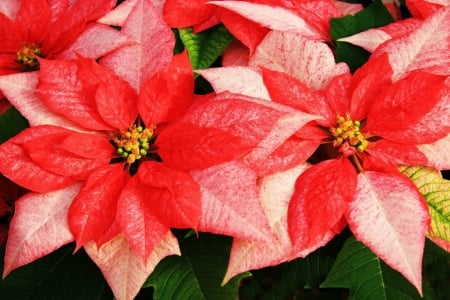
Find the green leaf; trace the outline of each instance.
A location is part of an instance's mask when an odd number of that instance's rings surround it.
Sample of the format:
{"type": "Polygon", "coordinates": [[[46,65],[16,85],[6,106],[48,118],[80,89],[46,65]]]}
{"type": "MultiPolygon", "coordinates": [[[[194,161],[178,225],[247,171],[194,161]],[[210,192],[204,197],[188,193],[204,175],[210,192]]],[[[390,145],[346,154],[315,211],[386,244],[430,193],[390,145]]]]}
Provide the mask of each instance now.
{"type": "Polygon", "coordinates": [[[160,262],[144,285],[144,287],[152,286],[154,289],[154,299],[165,299],[178,300],[193,299],[200,300],[205,299],[209,300],[236,299],[240,279],[249,275],[245,273],[234,278],[224,286],[220,286],[225,273],[231,245],[231,238],[216,235],[206,234],[201,234],[198,238],[194,236],[183,239],[180,239],[180,247],[182,252],[182,256],[170,256],[160,262]]]}
{"type": "Polygon", "coordinates": [[[346,62],[352,71],[353,72],[363,64],[366,62],[370,55],[370,53],[359,47],[343,42],[337,42],[338,39],[352,35],[366,30],[372,28],[381,27],[393,22],[393,18],[382,3],[381,0],[377,0],[368,7],[352,16],[350,15],[340,18],[334,18],[330,20],[331,32],[332,37],[336,44],[335,54],[336,62],[346,62]]]}
{"type": "Polygon", "coordinates": [[[428,167],[415,167],[412,166],[408,167],[402,167],[401,171],[411,179],[415,184],[420,192],[427,201],[431,218],[431,228],[428,233],[428,236],[438,238],[446,241],[450,241],[450,180],[443,179],[441,174],[438,170],[428,167]]]}
{"type": "Polygon", "coordinates": [[[424,298],[420,296],[415,288],[401,275],[389,267],[383,262],[369,249],[359,242],[353,237],[349,237],[345,243],[338,256],[336,261],[326,279],[321,285],[322,288],[348,288],[350,291],[349,299],[374,299],[379,300],[388,299],[435,299],[429,296],[431,292],[428,285],[424,283],[424,298]]]}
{"type": "Polygon", "coordinates": [[[0,144],[14,136],[21,131],[28,127],[28,122],[14,107],[10,107],[7,111],[0,116],[0,144]]]}
{"type": "MultiPolygon", "coordinates": [[[[112,294],[105,280],[100,272],[82,249],[72,256],[74,244],[63,247],[52,253],[38,260],[13,271],[4,279],[0,281],[0,294],[2,299],[47,299],[78,300],[112,299],[112,294]]],[[[0,268],[3,270],[3,263],[0,268]]]]}
{"type": "Polygon", "coordinates": [[[205,69],[212,65],[234,39],[233,37],[224,26],[220,25],[209,29],[200,33],[194,33],[191,28],[178,29],[180,38],[188,52],[191,63],[194,69],[205,69]]]}
{"type": "Polygon", "coordinates": [[[445,251],[429,240],[427,240],[424,254],[423,263],[423,275],[429,283],[432,289],[434,295],[434,299],[450,299],[450,291],[449,287],[450,273],[450,253],[445,251]]]}

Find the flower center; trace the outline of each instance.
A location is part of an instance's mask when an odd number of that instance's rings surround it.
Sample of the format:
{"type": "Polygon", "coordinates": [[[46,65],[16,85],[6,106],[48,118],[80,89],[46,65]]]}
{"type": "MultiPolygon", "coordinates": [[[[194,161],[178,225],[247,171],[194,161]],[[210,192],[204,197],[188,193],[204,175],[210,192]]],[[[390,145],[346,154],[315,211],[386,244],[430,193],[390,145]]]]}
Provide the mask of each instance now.
{"type": "Polygon", "coordinates": [[[22,46],[22,47],[16,54],[16,61],[24,65],[27,70],[37,70],[39,67],[39,63],[37,57],[43,57],[43,54],[41,48],[36,44],[26,44],[22,46]]]}
{"type": "Polygon", "coordinates": [[[117,154],[124,159],[127,163],[131,165],[136,161],[144,157],[149,153],[149,149],[152,141],[153,133],[153,128],[144,128],[141,126],[132,125],[127,131],[120,131],[114,138],[113,136],[113,141],[116,145],[117,149],[117,154]]]}
{"type": "Polygon", "coordinates": [[[361,125],[359,121],[352,121],[349,117],[345,118],[341,116],[336,120],[336,126],[329,129],[330,132],[334,138],[333,142],[333,146],[340,149],[338,150],[343,153],[347,156],[352,155],[358,151],[363,153],[369,144],[368,135],[360,132],[360,127],[361,125]]]}

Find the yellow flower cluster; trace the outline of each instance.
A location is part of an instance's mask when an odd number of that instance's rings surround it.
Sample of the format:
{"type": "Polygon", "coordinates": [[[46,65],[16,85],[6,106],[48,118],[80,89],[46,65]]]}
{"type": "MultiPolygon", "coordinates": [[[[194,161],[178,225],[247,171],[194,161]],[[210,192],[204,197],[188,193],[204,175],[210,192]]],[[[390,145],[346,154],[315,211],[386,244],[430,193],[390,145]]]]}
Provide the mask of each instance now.
{"type": "Polygon", "coordinates": [[[359,121],[352,121],[351,119],[340,116],[336,122],[336,127],[330,128],[330,131],[334,138],[333,145],[336,147],[340,147],[343,143],[347,141],[350,146],[354,147],[358,151],[362,152],[366,149],[369,144],[364,134],[360,132],[360,127],[361,125],[359,121]]]}
{"type": "Polygon", "coordinates": [[[22,64],[27,68],[32,70],[36,70],[38,68],[39,64],[37,57],[42,57],[42,52],[39,46],[35,44],[29,44],[27,45],[23,45],[21,49],[16,53],[17,61],[18,62],[22,64]]]}
{"type": "Polygon", "coordinates": [[[153,130],[148,128],[144,128],[141,126],[132,125],[126,132],[120,132],[120,134],[113,139],[113,140],[117,146],[117,154],[124,158],[128,164],[132,164],[137,160],[147,155],[149,147],[150,147],[149,142],[153,135],[153,130]]]}

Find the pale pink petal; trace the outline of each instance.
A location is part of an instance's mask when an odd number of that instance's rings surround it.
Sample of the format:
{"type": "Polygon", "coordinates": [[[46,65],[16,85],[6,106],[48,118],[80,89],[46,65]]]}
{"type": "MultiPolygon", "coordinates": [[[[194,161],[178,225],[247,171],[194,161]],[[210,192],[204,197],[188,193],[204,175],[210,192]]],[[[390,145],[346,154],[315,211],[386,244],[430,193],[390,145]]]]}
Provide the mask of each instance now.
{"type": "Polygon", "coordinates": [[[403,36],[411,32],[422,24],[421,20],[414,18],[408,18],[410,19],[401,20],[379,28],[372,28],[362,32],[343,38],[337,40],[341,42],[345,42],[361,47],[370,52],[375,51],[378,46],[387,41],[391,39],[403,36]]]}
{"type": "Polygon", "coordinates": [[[425,235],[428,229],[430,220],[427,204],[412,182],[401,174],[393,174],[368,171],[358,175],[357,193],[355,199],[350,203],[347,218],[350,227],[356,238],[367,246],[379,257],[394,269],[398,271],[407,279],[422,293],[422,258],[424,249],[425,235]]]}
{"type": "Polygon", "coordinates": [[[147,278],[153,271],[157,264],[165,257],[171,255],[181,255],[177,240],[170,232],[154,249],[147,262],[144,262],[141,257],[133,251],[122,233],[108,242],[104,244],[98,249],[94,241],[83,246],[87,253],[100,269],[112,290],[116,299],[121,300],[131,300],[136,296],[147,278]]]}
{"type": "Polygon", "coordinates": [[[132,10],[136,4],[138,0],[126,0],[128,1],[123,1],[121,4],[101,18],[97,20],[97,22],[108,25],[121,26],[123,26],[124,23],[132,10]]]}
{"type": "Polygon", "coordinates": [[[241,163],[235,162],[229,162],[200,171],[196,171],[191,173],[195,181],[197,181],[201,190],[202,214],[198,228],[199,231],[203,231],[257,241],[264,241],[270,239],[271,233],[268,221],[261,206],[256,182],[257,178],[255,173],[250,169],[241,163]]]}
{"type": "Polygon", "coordinates": [[[80,188],[81,184],[77,184],[55,191],[47,193],[29,193],[20,199],[15,204],[15,213],[11,223],[6,247],[5,258],[5,262],[3,274],[4,278],[12,270],[29,263],[50,253],[73,240],[73,237],[69,229],[67,221],[67,213],[72,200],[77,194],[80,188]]]}
{"type": "Polygon", "coordinates": [[[31,126],[44,125],[55,125],[78,131],[85,131],[67,119],[50,111],[35,94],[38,80],[38,72],[28,72],[26,73],[19,73],[8,75],[0,76],[0,88],[8,99],[29,122],[31,126]]]}
{"type": "Polygon", "coordinates": [[[393,74],[392,79],[395,81],[407,74],[407,72],[418,69],[423,69],[429,72],[440,75],[449,75],[450,71],[450,43],[450,13],[450,6],[437,11],[423,22],[422,25],[408,35],[393,39],[379,46],[373,55],[378,56],[384,53],[388,53],[390,63],[393,70],[393,74]]]}
{"type": "Polygon", "coordinates": [[[169,26],[163,21],[161,13],[157,10],[150,0],[139,0],[131,11],[122,28],[121,32],[129,36],[134,43],[134,45],[122,47],[116,51],[104,57],[100,63],[111,69],[117,74],[130,83],[130,85],[138,92],[143,83],[148,79],[158,70],[168,66],[172,58],[175,39],[174,35],[169,26]]]}
{"type": "Polygon", "coordinates": [[[309,40],[296,33],[292,33],[272,31],[267,34],[263,41],[259,44],[254,53],[250,58],[249,65],[254,67],[261,66],[277,71],[284,72],[300,80],[309,87],[314,90],[323,89],[334,76],[348,72],[348,66],[343,63],[336,64],[332,50],[324,43],[309,40]]]}
{"type": "Polygon", "coordinates": [[[388,40],[392,38],[390,35],[382,30],[377,28],[373,28],[368,30],[352,35],[348,37],[338,39],[337,41],[341,42],[345,42],[361,47],[369,52],[373,52],[379,45],[388,40]]]}
{"type": "Polygon", "coordinates": [[[427,144],[423,144],[418,146],[419,150],[423,152],[429,161],[430,165],[438,169],[445,170],[450,170],[450,132],[447,136],[433,143],[427,144]]]}
{"type": "Polygon", "coordinates": [[[355,3],[349,3],[341,1],[333,1],[333,4],[340,10],[343,15],[353,15],[358,12],[362,10],[364,8],[361,4],[355,3]]]}
{"type": "Polygon", "coordinates": [[[307,164],[301,164],[295,168],[263,178],[260,183],[260,194],[261,202],[273,233],[273,238],[266,242],[257,241],[257,242],[244,239],[235,238],[232,245],[228,267],[223,282],[226,283],[234,276],[245,271],[276,265],[294,258],[293,253],[292,245],[287,228],[287,213],[289,201],[294,191],[294,185],[297,178],[308,166],[307,164]]]}
{"type": "MultiPolygon", "coordinates": [[[[281,104],[274,102],[252,97],[248,97],[243,95],[239,95],[240,100],[248,101],[272,108],[284,113],[276,122],[267,136],[256,146],[254,150],[244,156],[243,161],[255,171],[258,176],[263,176],[271,173],[277,164],[280,168],[285,164],[269,160],[276,159],[276,157],[270,158],[269,155],[279,148],[288,139],[308,122],[319,119],[320,116],[311,115],[281,104]],[[270,164],[270,168],[266,170],[265,166],[266,162],[270,164]]],[[[224,92],[217,95],[214,99],[218,101],[229,99],[235,97],[233,93],[224,92]]]]}
{"type": "Polygon", "coordinates": [[[17,13],[20,7],[20,2],[16,0],[3,0],[1,1],[0,2],[0,13],[2,13],[12,20],[15,20],[16,16],[17,13]]]}
{"type": "Polygon", "coordinates": [[[237,67],[228,67],[212,68],[201,70],[197,70],[196,72],[203,76],[212,86],[217,93],[227,91],[252,97],[270,100],[270,97],[266,88],[263,82],[262,76],[255,68],[235,66],[237,67]]]}
{"type": "Polygon", "coordinates": [[[279,119],[265,139],[261,141],[257,147],[253,151],[246,155],[243,159],[258,175],[258,176],[267,175],[265,166],[264,164],[269,155],[279,147],[290,137],[303,127],[307,123],[320,117],[318,117],[297,111],[285,115],[279,119]]]}
{"type": "Polygon", "coordinates": [[[242,1],[210,1],[209,3],[217,5],[226,8],[251,20],[263,26],[274,30],[296,32],[310,39],[322,40],[324,39],[318,31],[295,13],[295,11],[281,7],[242,1]]]}
{"type": "Polygon", "coordinates": [[[92,24],[83,32],[71,46],[58,55],[58,58],[63,59],[73,59],[77,57],[77,54],[86,57],[96,59],[103,56],[120,47],[131,43],[127,36],[121,33],[121,32],[106,25],[98,24],[92,24]]]}

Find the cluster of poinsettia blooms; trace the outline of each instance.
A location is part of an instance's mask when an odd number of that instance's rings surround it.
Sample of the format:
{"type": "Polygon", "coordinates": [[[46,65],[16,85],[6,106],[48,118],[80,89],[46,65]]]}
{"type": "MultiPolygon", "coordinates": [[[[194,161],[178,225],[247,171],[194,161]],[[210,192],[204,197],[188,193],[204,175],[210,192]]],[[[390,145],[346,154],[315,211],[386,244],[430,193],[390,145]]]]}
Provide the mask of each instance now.
{"type": "MultiPolygon", "coordinates": [[[[0,87],[5,105],[12,105],[29,121],[30,127],[0,145],[0,173],[29,191],[16,202],[6,247],[4,275],[47,254],[72,241],[84,249],[101,270],[118,299],[133,298],[159,261],[168,255],[180,254],[178,242],[169,229],[178,228],[228,235],[234,238],[228,269],[224,281],[244,271],[277,264],[307,255],[327,243],[347,226],[359,240],[421,290],[421,266],[425,237],[433,238],[427,204],[413,183],[397,169],[401,165],[430,166],[440,170],[450,168],[450,32],[450,1],[405,1],[413,17],[343,39],[373,52],[369,60],[352,75],[346,63],[335,63],[331,41],[329,19],[359,12],[363,6],[332,0],[168,1],[126,0],[116,7],[116,1],[62,0],[3,0],[0,5],[0,87]],[[223,23],[237,40],[223,55],[222,67],[199,70],[192,70],[187,51],[173,55],[175,39],[171,28],[192,27],[198,32],[223,23]],[[194,94],[194,71],[208,80],[215,91],[205,95],[194,94]]],[[[394,17],[400,16],[394,1],[385,1],[394,17]]]]}

